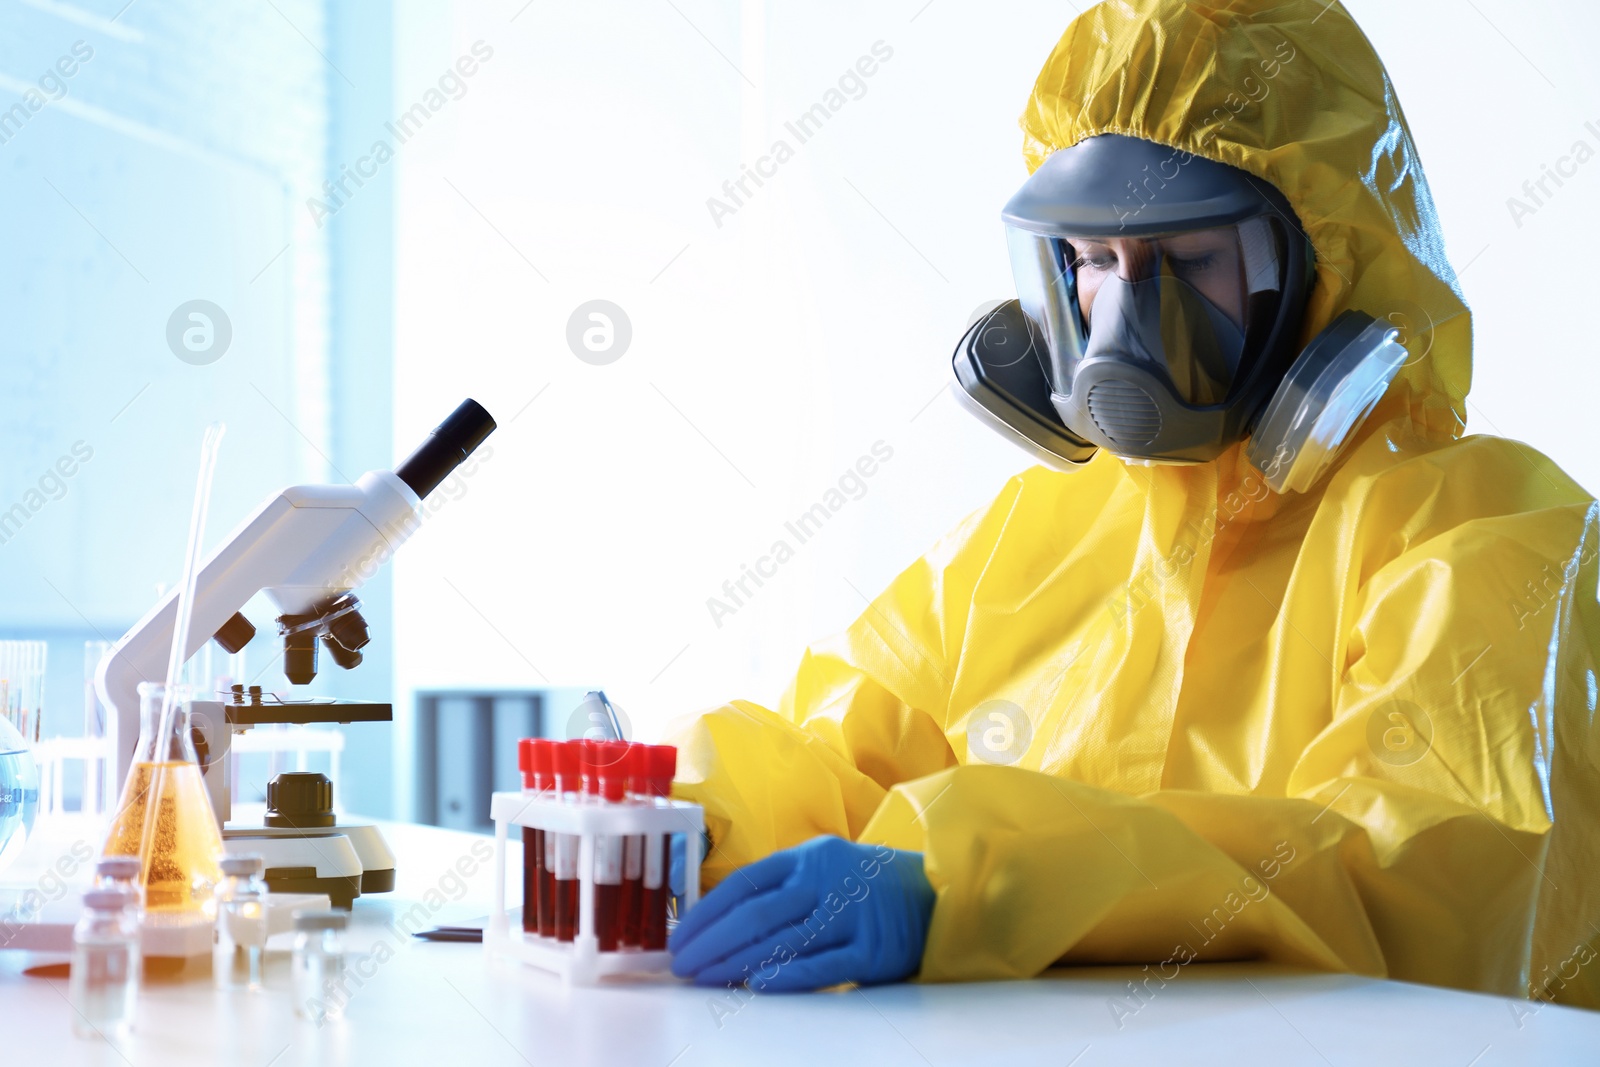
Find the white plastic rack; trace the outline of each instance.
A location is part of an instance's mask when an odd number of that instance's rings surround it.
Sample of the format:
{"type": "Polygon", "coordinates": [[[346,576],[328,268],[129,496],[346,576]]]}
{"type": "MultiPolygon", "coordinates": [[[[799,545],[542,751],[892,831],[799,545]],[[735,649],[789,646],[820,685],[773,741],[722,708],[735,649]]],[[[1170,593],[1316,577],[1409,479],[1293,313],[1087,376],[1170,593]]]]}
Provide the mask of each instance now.
{"type": "Polygon", "coordinates": [[[595,927],[595,840],[599,837],[651,834],[683,834],[685,838],[685,894],[680,915],[698,902],[704,814],[699,804],[663,799],[650,803],[576,803],[547,796],[517,792],[497,792],[492,795],[491,814],[496,826],[495,900],[483,941],[487,953],[513,959],[558,974],[571,984],[594,985],[607,976],[667,971],[671,954],[663,950],[648,951],[628,946],[601,953],[595,927]],[[506,866],[508,831],[513,826],[579,836],[578,860],[580,915],[575,941],[563,942],[523,931],[520,923],[513,925],[506,900],[506,866]]]}

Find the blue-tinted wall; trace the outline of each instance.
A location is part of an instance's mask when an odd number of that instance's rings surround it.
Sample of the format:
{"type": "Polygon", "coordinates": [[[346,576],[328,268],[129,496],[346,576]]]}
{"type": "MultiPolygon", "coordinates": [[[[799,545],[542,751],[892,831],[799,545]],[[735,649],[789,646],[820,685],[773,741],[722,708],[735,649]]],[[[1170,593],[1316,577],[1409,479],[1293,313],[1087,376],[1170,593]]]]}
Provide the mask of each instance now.
{"type": "MultiPolygon", "coordinates": [[[[267,495],[294,482],[336,480],[388,462],[391,437],[389,195],[382,180],[337,217],[320,222],[307,207],[348,139],[368,140],[361,126],[381,126],[390,97],[389,16],[383,5],[276,0],[274,4],[115,0],[107,3],[10,4],[0,9],[0,193],[5,251],[0,262],[0,505],[0,634],[52,640],[45,732],[73,734],[82,726],[82,641],[119,636],[179,574],[202,427],[217,418],[227,422],[206,540],[213,546],[267,495]]],[[[389,739],[384,727],[350,737],[343,795],[348,806],[382,814],[390,804],[389,739]]],[[[390,627],[387,579],[365,595],[378,643],[356,676],[327,680],[315,691],[388,698],[393,668],[381,636],[390,627]]],[[[281,685],[270,665],[270,613],[257,603],[251,613],[263,635],[251,649],[250,672],[281,685]]]]}

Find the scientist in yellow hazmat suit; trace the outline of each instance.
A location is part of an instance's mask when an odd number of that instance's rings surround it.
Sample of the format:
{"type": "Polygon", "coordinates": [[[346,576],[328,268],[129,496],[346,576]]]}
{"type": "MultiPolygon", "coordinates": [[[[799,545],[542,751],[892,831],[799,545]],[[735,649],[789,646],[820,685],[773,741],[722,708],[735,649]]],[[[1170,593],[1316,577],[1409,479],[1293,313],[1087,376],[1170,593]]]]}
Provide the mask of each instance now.
{"type": "Polygon", "coordinates": [[[1548,458],[1512,440],[1463,435],[1472,332],[1410,133],[1382,64],[1341,4],[1314,0],[1116,0],[1094,7],[1072,22],[1039,76],[1022,120],[1030,178],[1004,210],[1019,296],[973,328],[954,357],[962,394],[985,417],[1065,471],[1030,469],[898,578],[844,635],[809,650],[777,712],[738,701],[697,718],[681,738],[679,794],[705,805],[712,844],[704,879],[717,885],[674,934],[675,970],[698,981],[792,990],[850,981],[1012,979],[1075,961],[1160,964],[1164,976],[1191,961],[1253,958],[1600,1007],[1600,730],[1596,730],[1600,509],[1548,458]]]}

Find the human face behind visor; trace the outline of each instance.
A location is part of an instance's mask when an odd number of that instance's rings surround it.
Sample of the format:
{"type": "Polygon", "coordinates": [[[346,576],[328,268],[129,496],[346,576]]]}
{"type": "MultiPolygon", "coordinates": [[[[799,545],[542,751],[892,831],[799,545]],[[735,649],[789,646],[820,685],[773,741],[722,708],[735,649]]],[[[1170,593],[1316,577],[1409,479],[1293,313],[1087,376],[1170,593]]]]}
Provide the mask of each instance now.
{"type": "Polygon", "coordinates": [[[1104,134],[1057,151],[1040,166],[1002,210],[1018,299],[1049,387],[1048,405],[1071,439],[1133,460],[1186,463],[1207,462],[1244,438],[1298,356],[1300,327],[1311,280],[1310,246],[1280,191],[1241,170],[1135,138],[1104,134]]]}
{"type": "Polygon", "coordinates": [[[1074,253],[1073,265],[1078,277],[1079,300],[1084,310],[1086,323],[1091,322],[1094,299],[1103,280],[1110,274],[1130,282],[1157,274],[1153,268],[1163,257],[1171,263],[1172,272],[1241,328],[1243,323],[1243,291],[1242,258],[1230,230],[1214,229],[1152,241],[1084,238],[1070,242],[1074,253]]]}
{"type": "Polygon", "coordinates": [[[1111,450],[1138,458],[1165,430],[1171,448],[1204,442],[1184,441],[1173,406],[1152,399],[1164,393],[1182,409],[1203,410],[1226,404],[1249,377],[1279,319],[1285,285],[1284,239],[1279,222],[1266,213],[1232,224],[1142,237],[1042,234],[1012,225],[1007,229],[1022,308],[1044,335],[1047,369],[1058,410],[1070,427],[1079,424],[1111,450]]]}
{"type": "MultiPolygon", "coordinates": [[[[1192,357],[1166,366],[1178,394],[1191,404],[1215,404],[1224,400],[1236,373],[1249,311],[1243,255],[1235,227],[1223,227],[1153,239],[1085,238],[1070,240],[1064,253],[1073,256],[1070,266],[1076,276],[1079,308],[1092,341],[1096,298],[1113,279],[1112,292],[1126,285],[1136,293],[1147,284],[1166,292],[1160,316],[1163,351],[1174,351],[1188,341],[1192,357]]],[[[1121,313],[1116,298],[1107,299],[1107,314],[1121,313]]]]}

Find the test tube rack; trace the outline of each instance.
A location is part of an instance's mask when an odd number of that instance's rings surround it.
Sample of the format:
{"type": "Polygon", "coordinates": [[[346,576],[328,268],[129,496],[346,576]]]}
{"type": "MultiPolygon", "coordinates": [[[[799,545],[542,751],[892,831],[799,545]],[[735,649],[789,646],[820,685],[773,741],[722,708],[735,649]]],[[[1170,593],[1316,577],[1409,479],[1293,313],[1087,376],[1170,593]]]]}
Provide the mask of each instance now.
{"type": "Polygon", "coordinates": [[[594,985],[607,976],[662,972],[670,969],[670,953],[626,947],[601,953],[595,927],[595,842],[598,837],[650,834],[682,834],[685,838],[685,894],[680,915],[698,902],[704,813],[699,804],[662,798],[658,803],[574,803],[551,796],[518,792],[492,793],[491,814],[496,829],[495,900],[482,940],[487,954],[514,959],[561,976],[569,984],[594,985]],[[508,830],[512,826],[578,836],[579,915],[575,940],[571,943],[527,933],[511,921],[506,899],[508,830]]]}

